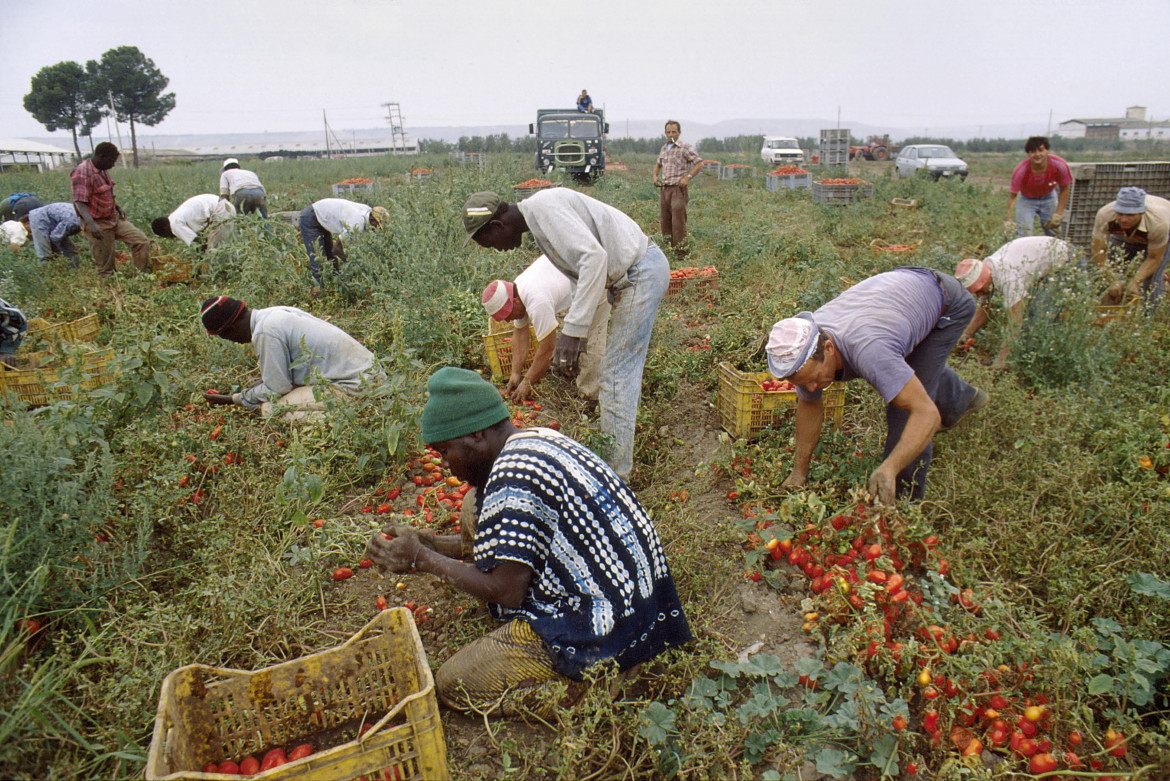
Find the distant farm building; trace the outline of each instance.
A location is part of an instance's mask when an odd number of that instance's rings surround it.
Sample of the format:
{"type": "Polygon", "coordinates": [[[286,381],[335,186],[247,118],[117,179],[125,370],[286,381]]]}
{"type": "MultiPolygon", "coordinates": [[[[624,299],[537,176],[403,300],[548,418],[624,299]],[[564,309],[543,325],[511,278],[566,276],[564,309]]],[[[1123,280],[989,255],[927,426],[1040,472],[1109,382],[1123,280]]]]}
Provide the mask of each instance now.
{"type": "Polygon", "coordinates": [[[273,134],[271,139],[263,141],[164,148],[139,147],[139,156],[147,159],[154,158],[160,160],[211,160],[229,157],[270,159],[311,158],[334,158],[359,157],[392,154],[419,154],[418,141],[410,137],[402,138],[356,138],[328,144],[317,134],[273,134]]]}
{"type": "Polygon", "coordinates": [[[1146,119],[1146,106],[1132,106],[1126,109],[1126,117],[1116,118],[1083,118],[1071,119],[1061,123],[1055,135],[1064,138],[1096,138],[1134,140],[1153,138],[1160,139],[1170,138],[1170,120],[1155,122],[1146,119]]]}
{"type": "Polygon", "coordinates": [[[15,168],[34,168],[41,173],[71,163],[75,156],[72,151],[24,139],[0,138],[0,171],[6,171],[15,168]]]}

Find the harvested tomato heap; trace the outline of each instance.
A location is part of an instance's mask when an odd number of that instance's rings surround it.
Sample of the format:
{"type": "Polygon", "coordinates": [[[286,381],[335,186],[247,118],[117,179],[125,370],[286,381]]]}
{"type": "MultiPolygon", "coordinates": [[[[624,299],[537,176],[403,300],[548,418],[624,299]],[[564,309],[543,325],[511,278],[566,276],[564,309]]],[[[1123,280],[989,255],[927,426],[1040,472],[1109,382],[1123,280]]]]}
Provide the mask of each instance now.
{"type": "Polygon", "coordinates": [[[801,167],[794,165],[786,165],[769,172],[773,175],[807,175],[809,172],[801,167]]]}
{"type": "Polygon", "coordinates": [[[515,188],[524,188],[547,187],[552,185],[551,181],[533,178],[512,186],[515,188]]]}
{"type": "Polygon", "coordinates": [[[852,185],[871,184],[867,181],[859,178],[826,178],[828,179],[817,180],[817,183],[823,185],[852,185]]]}
{"type": "Polygon", "coordinates": [[[796,388],[792,383],[786,380],[773,379],[765,380],[760,383],[763,390],[768,392],[783,391],[792,391],[796,388]]]}
{"type": "Polygon", "coordinates": [[[349,178],[337,183],[339,185],[364,184],[368,184],[372,183],[372,180],[358,177],[359,178],[349,178]]]}
{"type": "Polygon", "coordinates": [[[718,275],[718,270],[713,266],[706,266],[701,268],[697,267],[687,267],[671,270],[670,275],[670,279],[680,279],[703,278],[718,275]]]}
{"type": "MultiPolygon", "coordinates": [[[[980,757],[985,749],[1024,762],[1033,775],[1062,768],[1102,770],[1109,756],[1120,758],[1126,755],[1126,737],[1109,728],[1099,741],[1105,750],[1086,747],[1087,760],[1077,755],[1084,738],[1058,721],[1067,708],[1052,705],[1036,679],[1038,659],[984,668],[974,680],[959,680],[938,674],[939,670],[970,668],[972,656],[988,656],[1002,637],[982,616],[983,609],[972,588],[949,587],[951,608],[925,597],[918,580],[933,570],[945,584],[950,568],[935,534],[916,539],[894,533],[884,517],[873,518],[865,504],[833,517],[824,528],[811,523],[793,537],[770,522],[772,510],[753,502],[742,503],[744,519],[766,517],[747,538],[750,545],[761,552],[769,569],[780,569],[785,562],[808,579],[816,611],[805,613],[804,631],[815,634],[826,624],[859,630],[850,636],[870,638],[865,646],[855,646],[858,660],[872,676],[912,690],[906,698],[923,736],[916,747],[924,753],[931,746],[966,757],[980,757]]],[[[751,460],[737,456],[732,463],[732,475],[751,479],[751,460]]],[[[819,687],[818,674],[800,676],[800,684],[813,690],[819,687]]],[[[912,725],[900,716],[889,724],[899,734],[912,725]]],[[[759,570],[744,573],[752,582],[762,580],[759,570]]],[[[919,763],[909,762],[905,774],[916,775],[919,763]]],[[[903,738],[913,749],[915,738],[912,731],[903,738]]],[[[740,496],[733,490],[727,497],[734,502],[740,496]]]]}

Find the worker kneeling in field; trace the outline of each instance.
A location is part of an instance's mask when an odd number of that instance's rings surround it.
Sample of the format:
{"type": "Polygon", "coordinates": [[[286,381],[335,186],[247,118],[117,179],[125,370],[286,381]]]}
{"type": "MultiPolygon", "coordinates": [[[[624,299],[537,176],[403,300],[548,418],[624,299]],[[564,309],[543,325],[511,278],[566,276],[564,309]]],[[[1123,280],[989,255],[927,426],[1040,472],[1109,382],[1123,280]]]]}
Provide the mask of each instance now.
{"type": "Polygon", "coordinates": [[[822,389],[833,382],[863,377],[881,394],[886,404],[887,433],[882,462],[869,478],[869,490],[879,502],[889,505],[908,492],[911,499],[923,499],[934,434],[955,426],[964,415],[984,407],[990,399],[987,393],[964,382],[945,362],[977,308],[973,296],[952,276],[926,268],[905,267],[879,274],[852,287],[812,313],[804,312],[774,324],[766,347],[770,373],[797,386],[794,467],[782,485],[792,488],[806,485],[812,452],[821,435],[824,412],[822,389]]]}
{"type": "Polygon", "coordinates": [[[261,380],[246,390],[234,394],[204,393],[205,399],[213,405],[235,404],[250,409],[260,408],[263,415],[270,416],[277,405],[294,406],[300,412],[320,410],[325,406],[316,400],[311,383],[323,381],[342,397],[356,395],[386,378],[372,353],[340,328],[297,308],[281,306],[252,310],[242,301],[224,296],[219,296],[204,301],[201,312],[202,322],[208,333],[239,344],[252,344],[259,364],[261,380]]]}
{"type": "Polygon", "coordinates": [[[1074,248],[1065,241],[1045,236],[1029,236],[1010,241],[984,260],[969,258],[960,261],[954,275],[967,290],[979,299],[980,305],[960,338],[961,343],[966,343],[990,320],[990,296],[994,290],[1000,291],[1009,319],[1009,327],[1005,334],[1000,351],[992,366],[995,370],[1004,368],[1012,339],[1023,325],[1025,304],[1031,288],[1042,283],[1053,270],[1069,262],[1076,254],[1074,248]]]}
{"type": "Polygon", "coordinates": [[[476,487],[479,515],[469,564],[457,559],[462,549],[460,537],[421,536],[412,526],[391,526],[371,538],[366,556],[393,572],[425,571],[488,603],[490,614],[504,625],[464,647],[443,664],[435,676],[438,698],[449,707],[514,715],[518,708],[540,707],[540,692],[555,680],[580,681],[586,669],[611,659],[624,671],[691,640],[691,633],[654,525],[631,489],[593,451],[549,428],[516,429],[496,388],[472,371],[447,366],[431,375],[421,420],[422,438],[446,459],[454,475],[476,487]]]}
{"type": "MultiPolygon", "coordinates": [[[[546,256],[542,255],[517,277],[513,284],[500,279],[489,283],[482,295],[482,303],[488,315],[498,322],[508,320],[513,322],[512,359],[506,391],[517,404],[533,397],[533,388],[547,373],[557,338],[558,316],[567,313],[572,303],[572,281],[553,266],[546,256]],[[524,362],[530,348],[530,326],[535,333],[538,344],[530,367],[524,372],[524,362]]],[[[601,361],[605,353],[610,305],[603,296],[594,313],[576,382],[581,395],[596,406],[599,390],[599,373],[601,361]]]]}
{"type": "Polygon", "coordinates": [[[204,238],[207,249],[214,249],[223,243],[231,234],[233,230],[232,220],[237,214],[231,203],[211,194],[200,194],[187,199],[167,217],[159,217],[152,221],[152,231],[160,237],[181,239],[188,246],[192,245],[200,235],[206,232],[204,238]]]}
{"type": "Polygon", "coordinates": [[[389,214],[385,208],[378,206],[374,207],[340,198],[325,198],[312,203],[301,211],[297,223],[309,260],[312,276],[317,286],[323,285],[321,267],[317,260],[315,249],[319,246],[326,259],[332,261],[335,272],[340,269],[340,260],[348,259],[341,239],[349,234],[362,231],[368,226],[376,229],[389,222],[389,214]]]}

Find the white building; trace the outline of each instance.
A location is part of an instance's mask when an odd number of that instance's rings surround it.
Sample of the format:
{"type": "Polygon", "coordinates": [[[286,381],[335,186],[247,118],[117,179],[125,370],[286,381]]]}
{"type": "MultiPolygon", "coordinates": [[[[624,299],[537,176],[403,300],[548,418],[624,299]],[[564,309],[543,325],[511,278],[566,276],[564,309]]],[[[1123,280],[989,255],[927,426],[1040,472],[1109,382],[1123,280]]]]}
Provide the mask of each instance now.
{"type": "Polygon", "coordinates": [[[0,172],[16,167],[33,167],[41,173],[72,162],[75,157],[74,152],[34,141],[16,138],[0,138],[0,172]]]}
{"type": "Polygon", "coordinates": [[[1132,106],[1127,108],[1125,117],[1105,118],[1076,118],[1060,123],[1054,136],[1064,138],[1109,138],[1127,140],[1163,139],[1170,138],[1170,120],[1154,121],[1146,119],[1146,106],[1132,106]]]}

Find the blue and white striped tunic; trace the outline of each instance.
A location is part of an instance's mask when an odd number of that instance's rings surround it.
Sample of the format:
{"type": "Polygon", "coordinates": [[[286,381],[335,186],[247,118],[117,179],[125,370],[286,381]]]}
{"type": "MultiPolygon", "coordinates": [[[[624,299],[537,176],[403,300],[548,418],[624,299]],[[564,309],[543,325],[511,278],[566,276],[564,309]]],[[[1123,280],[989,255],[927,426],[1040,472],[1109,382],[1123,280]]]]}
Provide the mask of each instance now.
{"type": "Polygon", "coordinates": [[[534,570],[528,596],[518,610],[490,604],[492,616],[503,621],[521,617],[543,638],[559,672],[578,680],[586,667],[612,657],[623,670],[650,659],[667,648],[687,643],[692,637],[656,531],[643,505],[613,470],[585,446],[548,428],[527,429],[511,437],[496,459],[483,490],[473,552],[475,565],[487,572],[505,560],[522,563],[534,570]]]}

